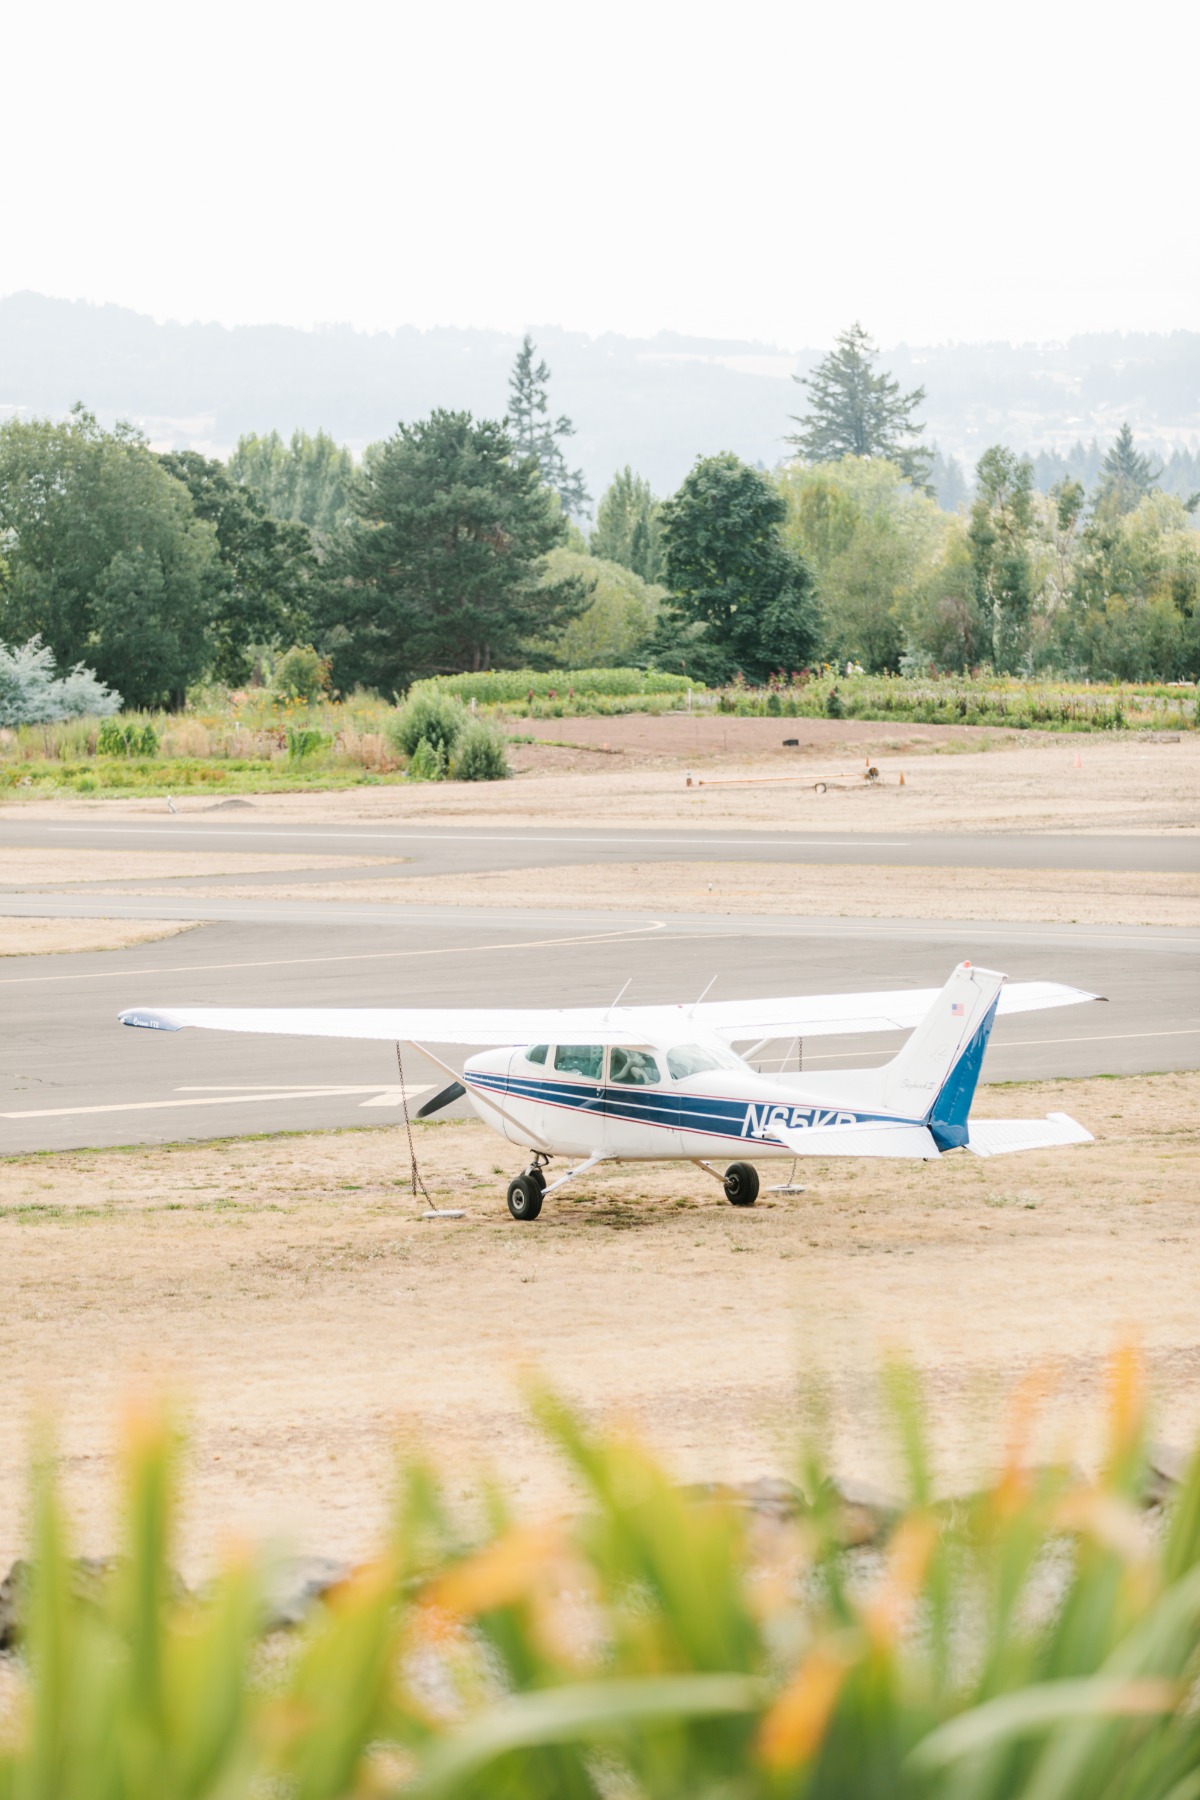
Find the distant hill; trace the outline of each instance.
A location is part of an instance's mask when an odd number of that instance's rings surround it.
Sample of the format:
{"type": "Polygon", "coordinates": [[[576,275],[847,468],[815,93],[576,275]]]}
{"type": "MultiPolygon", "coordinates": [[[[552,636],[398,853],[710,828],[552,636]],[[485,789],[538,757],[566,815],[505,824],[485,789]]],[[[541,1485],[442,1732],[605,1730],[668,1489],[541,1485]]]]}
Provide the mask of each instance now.
{"type": "MultiPolygon", "coordinates": [[[[80,398],[107,423],[124,416],[141,426],[156,444],[226,455],[242,432],[324,428],[356,450],[438,405],[494,416],[503,413],[517,337],[499,331],[401,328],[392,333],[366,333],[339,326],[308,332],[280,326],[161,325],[126,308],[58,300],[27,292],[0,299],[0,415],[61,414],[80,398]]],[[[793,353],[768,345],[661,335],[641,341],[612,334],[594,338],[548,326],[532,329],[552,372],[551,403],[576,421],[573,453],[597,498],[616,469],[628,462],[662,494],[674,490],[697,456],[727,449],[770,467],[784,455],[790,414],[802,410],[804,396],[789,376],[809,371],[825,347],[793,353]]],[[[1125,417],[1154,452],[1200,448],[1200,331],[1166,335],[1088,336],[1057,346],[962,345],[887,349],[884,361],[906,388],[925,384],[927,438],[969,466],[987,444],[1001,440],[1023,450],[1066,451],[1077,439],[1110,438],[1125,417]]]]}

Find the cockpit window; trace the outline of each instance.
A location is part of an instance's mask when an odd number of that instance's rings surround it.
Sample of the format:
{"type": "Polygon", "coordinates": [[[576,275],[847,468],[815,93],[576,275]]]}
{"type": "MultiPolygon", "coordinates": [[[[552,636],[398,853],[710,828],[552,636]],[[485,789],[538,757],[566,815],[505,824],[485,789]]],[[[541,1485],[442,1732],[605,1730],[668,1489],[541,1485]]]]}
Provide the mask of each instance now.
{"type": "Polygon", "coordinates": [[[662,1081],[659,1066],[654,1056],[645,1051],[615,1047],[610,1051],[609,1078],[612,1083],[633,1086],[642,1086],[656,1084],[662,1081]]]}
{"type": "Polygon", "coordinates": [[[545,1043],[529,1048],[526,1052],[526,1060],[531,1063],[544,1065],[547,1057],[548,1047],[545,1043]]]}
{"type": "Polygon", "coordinates": [[[712,1052],[709,1048],[697,1045],[685,1045],[670,1049],[667,1054],[667,1065],[672,1078],[678,1080],[722,1067],[736,1066],[736,1059],[731,1057],[727,1060],[712,1052]]]}
{"type": "Polygon", "coordinates": [[[555,1048],[554,1066],[557,1071],[573,1073],[588,1079],[597,1081],[601,1080],[603,1061],[603,1048],[599,1045],[560,1045],[555,1048]]]}

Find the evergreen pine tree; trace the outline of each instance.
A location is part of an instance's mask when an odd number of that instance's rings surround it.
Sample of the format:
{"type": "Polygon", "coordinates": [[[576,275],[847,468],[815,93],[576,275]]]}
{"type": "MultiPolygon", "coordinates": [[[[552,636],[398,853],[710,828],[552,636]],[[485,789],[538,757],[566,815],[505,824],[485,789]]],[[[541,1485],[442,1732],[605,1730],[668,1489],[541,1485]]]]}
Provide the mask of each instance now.
{"type": "Polygon", "coordinates": [[[575,427],[565,415],[551,420],[547,390],[551,371],[543,359],[535,363],[535,346],[528,332],[516,357],[510,378],[507,422],[517,460],[535,459],[543,482],[559,494],[565,513],[586,514],[592,502],[581,470],[569,469],[559,441],[574,435],[575,427]]]}
{"type": "Polygon", "coordinates": [[[897,381],[885,373],[875,374],[873,366],[879,352],[865,330],[857,321],[837,338],[835,348],[808,377],[792,377],[809,393],[810,409],[803,417],[792,415],[801,430],[786,440],[797,448],[802,459],[812,464],[852,457],[874,457],[892,460],[914,483],[925,483],[933,453],[913,442],[925,428],[913,422],[912,411],[926,399],[923,386],[903,395],[897,381]]]}
{"type": "Polygon", "coordinates": [[[1130,423],[1124,422],[1103,461],[1095,502],[1095,511],[1114,518],[1132,512],[1145,496],[1156,489],[1163,468],[1154,469],[1150,458],[1136,451],[1130,423]]]}

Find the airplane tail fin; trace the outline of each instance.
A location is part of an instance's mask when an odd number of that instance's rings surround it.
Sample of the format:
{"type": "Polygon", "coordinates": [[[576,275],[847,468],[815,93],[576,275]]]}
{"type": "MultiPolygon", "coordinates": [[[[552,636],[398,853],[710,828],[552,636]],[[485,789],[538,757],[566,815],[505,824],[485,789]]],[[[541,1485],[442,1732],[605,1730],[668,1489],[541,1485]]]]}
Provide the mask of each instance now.
{"type": "Polygon", "coordinates": [[[940,1152],[968,1144],[968,1117],[1005,975],[964,962],[954,970],[940,995],[897,1056],[882,1071],[882,1101],[889,1110],[926,1125],[940,1152]]]}

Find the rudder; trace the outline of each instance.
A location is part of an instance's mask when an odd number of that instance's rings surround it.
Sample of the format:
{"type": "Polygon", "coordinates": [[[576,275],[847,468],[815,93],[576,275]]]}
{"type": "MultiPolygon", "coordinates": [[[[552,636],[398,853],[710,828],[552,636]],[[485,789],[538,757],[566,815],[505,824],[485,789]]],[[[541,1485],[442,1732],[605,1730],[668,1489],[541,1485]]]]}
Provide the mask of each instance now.
{"type": "Polygon", "coordinates": [[[968,1140],[967,1119],[1006,975],[964,962],[954,970],[942,991],[908,1041],[883,1072],[883,1101],[889,1110],[927,1125],[940,1151],[964,1146],[968,1140]]]}

